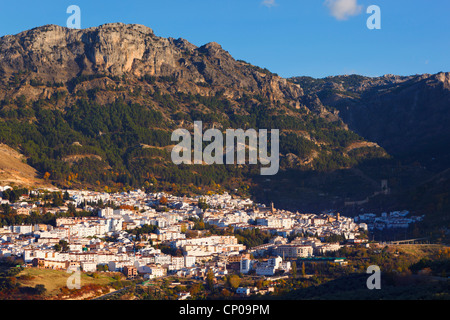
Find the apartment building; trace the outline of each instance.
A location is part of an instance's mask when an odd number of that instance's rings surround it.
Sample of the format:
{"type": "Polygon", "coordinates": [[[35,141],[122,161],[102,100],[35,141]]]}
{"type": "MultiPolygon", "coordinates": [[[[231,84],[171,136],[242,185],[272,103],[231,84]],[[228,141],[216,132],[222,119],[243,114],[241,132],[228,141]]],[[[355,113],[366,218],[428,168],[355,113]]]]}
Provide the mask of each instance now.
{"type": "Polygon", "coordinates": [[[286,245],[281,245],[274,248],[273,251],[275,255],[286,258],[291,258],[308,257],[313,255],[313,247],[308,245],[300,245],[284,244],[286,245]]]}

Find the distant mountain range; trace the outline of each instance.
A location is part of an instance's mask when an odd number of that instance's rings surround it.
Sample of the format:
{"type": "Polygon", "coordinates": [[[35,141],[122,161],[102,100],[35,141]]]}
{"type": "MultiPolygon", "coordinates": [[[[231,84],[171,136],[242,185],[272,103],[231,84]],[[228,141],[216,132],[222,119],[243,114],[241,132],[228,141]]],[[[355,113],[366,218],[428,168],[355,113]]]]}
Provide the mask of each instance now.
{"type": "MultiPolygon", "coordinates": [[[[120,189],[128,187],[163,188],[176,193],[217,191],[226,188],[244,194],[251,192],[259,201],[274,201],[276,205],[307,210],[333,208],[347,209],[345,202],[371,198],[365,207],[377,209],[394,207],[417,203],[417,210],[443,210],[448,207],[448,200],[442,200],[441,209],[425,209],[429,204],[415,192],[449,167],[450,124],[450,73],[403,76],[387,75],[375,78],[353,75],[339,76],[317,79],[306,77],[282,78],[266,69],[235,59],[218,44],[213,42],[198,47],[183,39],[157,37],[150,28],[141,25],[114,23],[80,30],[48,25],[0,38],[0,141],[24,154],[28,164],[59,187],[85,187],[101,189],[120,189]],[[170,160],[171,132],[180,126],[191,130],[195,120],[202,120],[205,128],[280,129],[281,172],[274,177],[260,177],[256,165],[236,166],[175,166],[170,160]],[[381,180],[387,180],[391,193],[387,195],[377,195],[381,189],[381,180]]],[[[438,187],[433,194],[441,195],[447,191],[438,187]]],[[[445,173],[435,185],[442,186],[445,173]]]]}
{"type": "Polygon", "coordinates": [[[391,154],[395,155],[419,157],[423,161],[432,159],[447,168],[449,163],[449,149],[442,146],[449,145],[450,127],[446,124],[450,123],[450,73],[440,73],[432,75],[428,74],[402,77],[391,75],[375,78],[371,78],[355,75],[330,77],[323,79],[315,79],[304,77],[296,77],[289,80],[301,85],[305,93],[317,96],[324,105],[337,109],[340,117],[350,128],[369,140],[377,142],[391,154]]]}

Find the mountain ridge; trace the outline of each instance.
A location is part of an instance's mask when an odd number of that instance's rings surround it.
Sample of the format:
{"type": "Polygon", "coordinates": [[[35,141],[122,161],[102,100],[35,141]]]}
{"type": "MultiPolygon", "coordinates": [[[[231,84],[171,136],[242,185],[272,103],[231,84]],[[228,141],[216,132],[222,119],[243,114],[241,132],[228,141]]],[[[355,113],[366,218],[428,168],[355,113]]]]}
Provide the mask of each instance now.
{"type": "MultiPolygon", "coordinates": [[[[260,73],[243,63],[235,60],[214,41],[198,47],[183,39],[163,38],[155,36],[151,29],[141,25],[128,25],[121,23],[113,23],[85,29],[71,29],[54,25],[48,25],[19,33],[18,35],[0,37],[0,70],[4,78],[10,77],[18,70],[26,69],[31,70],[32,76],[39,78],[45,82],[66,82],[77,76],[104,73],[115,77],[130,74],[139,77],[147,75],[164,77],[173,76],[178,80],[184,80],[214,87],[205,90],[205,86],[195,89],[200,92],[213,94],[219,90],[226,90],[225,94],[237,97],[245,90],[264,94],[273,99],[283,99],[285,94],[295,99],[303,93],[298,85],[291,84],[281,77],[260,73]],[[227,86],[233,86],[233,90],[227,90],[227,86]]],[[[179,88],[185,90],[190,88],[179,88]]]]}
{"type": "Polygon", "coordinates": [[[37,169],[42,176],[47,171],[52,181],[61,188],[76,187],[116,190],[139,186],[149,190],[160,188],[178,193],[235,190],[249,196],[249,190],[255,190],[254,196],[266,202],[318,210],[342,206],[347,200],[359,200],[380,191],[375,185],[377,181],[388,179],[394,197],[417,186],[448,167],[448,153],[442,147],[450,135],[447,128],[450,75],[445,73],[404,76],[387,75],[373,78],[358,75],[336,76],[319,79],[308,77],[283,78],[267,70],[234,58],[217,43],[211,42],[198,47],[183,39],[157,37],[150,27],[113,23],[80,30],[48,25],[0,38],[0,142],[22,152],[30,165],[37,169]],[[170,162],[170,132],[181,127],[191,130],[195,120],[200,120],[207,126],[223,130],[227,128],[280,128],[280,173],[269,182],[256,175],[257,169],[251,166],[176,166],[170,162]]]}

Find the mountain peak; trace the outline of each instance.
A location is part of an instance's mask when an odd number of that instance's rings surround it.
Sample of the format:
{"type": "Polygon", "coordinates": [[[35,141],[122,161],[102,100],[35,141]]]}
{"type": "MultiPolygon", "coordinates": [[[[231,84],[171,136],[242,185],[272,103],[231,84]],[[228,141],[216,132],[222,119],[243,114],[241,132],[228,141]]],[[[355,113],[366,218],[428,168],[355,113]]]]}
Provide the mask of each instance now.
{"type": "Polygon", "coordinates": [[[222,49],[221,45],[216,42],[210,42],[206,44],[203,47],[207,49],[219,50],[222,49]]]}
{"type": "Polygon", "coordinates": [[[153,30],[150,28],[144,25],[140,24],[127,24],[119,22],[114,22],[116,23],[109,23],[103,24],[97,27],[93,27],[85,30],[95,29],[114,30],[121,30],[123,29],[137,31],[147,34],[154,34],[153,30]]]}
{"type": "Polygon", "coordinates": [[[199,50],[201,52],[206,53],[212,56],[216,55],[220,53],[224,53],[228,54],[229,53],[224,50],[223,50],[222,46],[216,42],[210,42],[200,47],[199,50]]]}

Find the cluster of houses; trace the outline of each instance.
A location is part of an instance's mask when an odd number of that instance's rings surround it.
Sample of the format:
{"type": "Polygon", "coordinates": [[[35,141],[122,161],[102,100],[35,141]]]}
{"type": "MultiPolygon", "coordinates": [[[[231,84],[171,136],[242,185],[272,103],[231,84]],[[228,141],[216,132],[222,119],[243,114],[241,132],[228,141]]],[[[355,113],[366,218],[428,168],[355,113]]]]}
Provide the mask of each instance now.
{"type": "MultiPolygon", "coordinates": [[[[58,269],[77,267],[88,272],[99,270],[120,271],[131,277],[141,274],[148,279],[172,274],[203,278],[208,270],[219,276],[226,275],[231,268],[244,274],[254,270],[257,275],[272,276],[279,271],[288,272],[292,269],[289,259],[311,257],[340,249],[339,243],[322,243],[318,238],[334,235],[344,235],[347,240],[356,239],[362,230],[367,230],[366,220],[362,218],[359,224],[347,217],[342,217],[338,214],[308,214],[275,209],[273,204],[268,207],[254,203],[250,200],[232,196],[228,193],[196,197],[178,197],[164,193],[146,193],[141,190],[118,193],[97,192],[82,190],[68,190],[69,199],[59,208],[47,208],[48,212],[67,211],[70,204],[93,213],[88,217],[57,217],[55,226],[42,224],[3,226],[0,230],[0,256],[21,256],[27,266],[58,269]],[[270,243],[248,249],[233,235],[207,235],[200,230],[194,230],[195,220],[217,227],[236,230],[259,229],[274,235],[270,243]],[[155,225],[154,232],[133,234],[132,229],[155,225]],[[170,249],[171,254],[162,253],[157,244],[170,249]],[[199,200],[207,204],[207,209],[199,207],[199,200]],[[156,210],[154,205],[163,205],[166,210],[156,210]],[[254,257],[272,257],[263,261],[254,257]],[[298,236],[288,243],[288,236],[298,236]],[[61,240],[65,246],[61,249],[61,240]]],[[[40,211],[39,203],[34,203],[24,195],[18,202],[10,205],[21,215],[20,208],[25,208],[28,214],[34,210],[40,211]]],[[[1,200],[5,204],[9,204],[9,200],[1,200]]],[[[34,191],[38,196],[40,191],[34,191]]]]}
{"type": "Polygon", "coordinates": [[[273,204],[270,208],[263,206],[254,206],[249,210],[237,210],[231,207],[226,207],[219,209],[208,209],[203,214],[204,221],[218,227],[232,227],[236,230],[255,229],[259,229],[263,231],[267,231],[274,235],[285,237],[301,234],[314,236],[322,238],[333,235],[343,235],[347,239],[354,239],[359,235],[361,229],[367,231],[367,224],[363,223],[357,224],[352,218],[340,216],[339,214],[320,214],[291,212],[286,210],[274,209],[273,204]]]}
{"type": "Polygon", "coordinates": [[[367,213],[361,214],[355,218],[355,222],[361,222],[367,224],[369,230],[379,230],[399,228],[409,228],[410,224],[422,221],[425,215],[419,216],[409,216],[410,211],[406,210],[401,211],[394,211],[389,213],[383,212],[380,217],[373,213],[367,213]]]}

